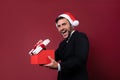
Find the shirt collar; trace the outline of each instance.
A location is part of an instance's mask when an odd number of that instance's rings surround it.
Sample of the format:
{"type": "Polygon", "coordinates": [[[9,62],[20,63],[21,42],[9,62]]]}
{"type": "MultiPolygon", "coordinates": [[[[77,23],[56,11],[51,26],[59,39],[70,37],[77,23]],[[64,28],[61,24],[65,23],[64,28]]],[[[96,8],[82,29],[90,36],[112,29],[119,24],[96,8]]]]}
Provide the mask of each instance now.
{"type": "Polygon", "coordinates": [[[73,30],[67,40],[66,43],[68,43],[72,35],[75,31],[76,30],[73,30]]]}

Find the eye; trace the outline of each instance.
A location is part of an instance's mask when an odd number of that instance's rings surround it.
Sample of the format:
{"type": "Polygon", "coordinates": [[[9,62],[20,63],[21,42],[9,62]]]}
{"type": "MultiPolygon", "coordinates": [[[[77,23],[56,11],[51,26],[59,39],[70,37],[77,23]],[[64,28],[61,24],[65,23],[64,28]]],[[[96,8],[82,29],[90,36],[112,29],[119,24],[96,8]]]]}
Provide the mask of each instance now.
{"type": "Polygon", "coordinates": [[[57,27],[60,27],[60,25],[57,25],[57,27]]]}

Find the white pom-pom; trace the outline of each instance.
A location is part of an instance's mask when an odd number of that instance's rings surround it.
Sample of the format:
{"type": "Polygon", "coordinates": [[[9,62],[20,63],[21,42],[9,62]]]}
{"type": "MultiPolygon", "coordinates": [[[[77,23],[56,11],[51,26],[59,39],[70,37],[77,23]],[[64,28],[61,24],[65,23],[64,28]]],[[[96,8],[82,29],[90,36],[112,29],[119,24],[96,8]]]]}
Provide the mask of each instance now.
{"type": "Polygon", "coordinates": [[[74,26],[78,26],[79,25],[79,21],[77,20],[76,20],[71,24],[74,26]]]}

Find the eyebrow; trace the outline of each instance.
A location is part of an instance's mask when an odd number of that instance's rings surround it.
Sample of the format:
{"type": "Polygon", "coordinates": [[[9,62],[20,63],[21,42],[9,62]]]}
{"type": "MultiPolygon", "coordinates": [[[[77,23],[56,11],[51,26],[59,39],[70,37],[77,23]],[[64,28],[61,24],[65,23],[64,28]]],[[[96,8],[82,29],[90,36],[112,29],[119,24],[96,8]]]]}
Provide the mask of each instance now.
{"type": "Polygon", "coordinates": [[[68,23],[64,23],[61,25],[66,25],[68,23]]]}
{"type": "Polygon", "coordinates": [[[68,23],[65,22],[60,25],[56,25],[59,27],[62,25],[66,25],[68,23]]]}

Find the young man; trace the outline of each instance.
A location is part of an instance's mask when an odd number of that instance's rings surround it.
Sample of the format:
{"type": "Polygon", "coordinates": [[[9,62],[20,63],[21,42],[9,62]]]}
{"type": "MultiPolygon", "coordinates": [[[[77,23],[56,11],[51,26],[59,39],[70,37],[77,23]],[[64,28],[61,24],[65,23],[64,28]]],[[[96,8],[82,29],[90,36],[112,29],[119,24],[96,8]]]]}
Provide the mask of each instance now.
{"type": "Polygon", "coordinates": [[[74,26],[78,26],[79,25],[79,21],[75,20],[75,19],[71,13],[66,13],[59,15],[56,19],[56,26],[59,32],[60,32],[64,39],[59,45],[59,46],[55,52],[55,60],[50,57],[48,57],[51,61],[51,63],[46,65],[44,65],[44,66],[54,69],[58,69],[58,80],[88,80],[87,67],[87,62],[89,47],[89,42],[87,36],[85,34],[74,29],[74,26]]]}

